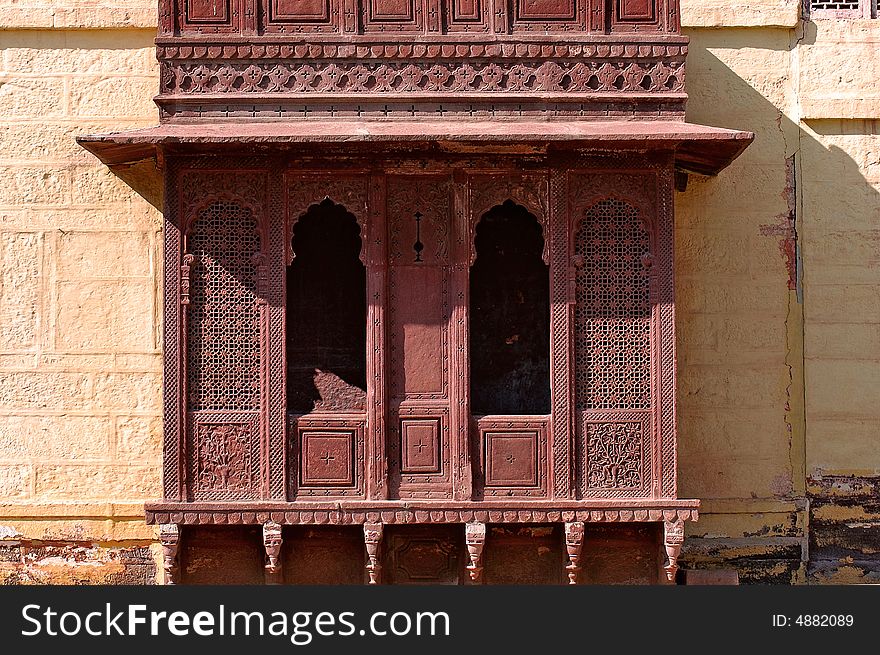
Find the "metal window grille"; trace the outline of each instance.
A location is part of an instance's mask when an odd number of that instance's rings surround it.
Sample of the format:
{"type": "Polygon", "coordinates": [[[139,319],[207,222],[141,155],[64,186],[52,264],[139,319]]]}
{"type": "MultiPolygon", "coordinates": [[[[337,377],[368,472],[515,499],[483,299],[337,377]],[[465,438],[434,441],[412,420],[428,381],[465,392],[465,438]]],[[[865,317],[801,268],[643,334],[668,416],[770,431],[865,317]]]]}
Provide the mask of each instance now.
{"type": "Polygon", "coordinates": [[[805,9],[810,18],[877,18],[877,0],[805,0],[805,9]]]}

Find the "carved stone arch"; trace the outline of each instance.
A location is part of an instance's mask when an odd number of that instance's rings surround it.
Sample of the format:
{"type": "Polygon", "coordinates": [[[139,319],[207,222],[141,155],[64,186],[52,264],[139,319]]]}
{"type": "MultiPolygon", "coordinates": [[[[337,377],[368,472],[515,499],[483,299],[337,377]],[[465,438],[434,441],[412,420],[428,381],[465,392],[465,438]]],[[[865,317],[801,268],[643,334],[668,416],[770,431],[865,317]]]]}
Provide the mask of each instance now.
{"type": "Polygon", "coordinates": [[[300,173],[287,176],[287,224],[285,232],[285,254],[286,266],[293,262],[292,238],[295,225],[312,207],[328,200],[344,208],[353,215],[360,229],[362,246],[359,258],[365,266],[371,261],[367,251],[370,244],[367,218],[369,209],[368,198],[368,179],[364,176],[352,176],[346,177],[323,174],[300,173]]]}
{"type": "Polygon", "coordinates": [[[474,243],[476,226],[484,215],[494,208],[509,200],[527,209],[537,220],[541,228],[544,241],[542,256],[544,263],[549,265],[550,258],[549,254],[550,236],[548,222],[549,207],[548,192],[549,181],[546,174],[535,173],[515,175],[482,175],[472,176],[469,180],[469,258],[468,265],[473,266],[476,256],[476,251],[474,243]]]}
{"type": "Polygon", "coordinates": [[[250,211],[257,225],[261,239],[261,251],[265,251],[268,239],[268,227],[266,219],[266,198],[267,180],[264,172],[218,171],[189,170],[182,173],[180,187],[181,234],[186,236],[205,209],[217,202],[228,202],[236,204],[250,211]]]}
{"type": "Polygon", "coordinates": [[[658,180],[655,174],[610,173],[599,172],[595,173],[585,173],[573,176],[570,181],[570,197],[569,201],[571,226],[569,231],[575,236],[580,229],[588,211],[602,201],[611,200],[622,202],[634,208],[649,236],[651,253],[655,258],[658,251],[656,224],[658,195],[658,180]]]}

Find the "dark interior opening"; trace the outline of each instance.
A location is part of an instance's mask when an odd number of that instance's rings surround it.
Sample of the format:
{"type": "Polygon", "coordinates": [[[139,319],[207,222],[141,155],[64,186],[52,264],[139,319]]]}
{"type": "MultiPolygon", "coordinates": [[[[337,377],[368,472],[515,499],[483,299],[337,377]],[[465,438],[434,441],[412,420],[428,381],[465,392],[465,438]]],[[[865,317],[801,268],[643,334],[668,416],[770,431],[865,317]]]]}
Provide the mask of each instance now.
{"type": "Polygon", "coordinates": [[[328,199],[312,207],[294,226],[292,242],[294,259],[287,272],[287,390],[289,412],[300,414],[317,410],[346,411],[366,409],[366,271],[359,257],[361,246],[360,229],[353,214],[328,199]]]}
{"type": "Polygon", "coordinates": [[[536,218],[523,207],[508,201],[484,215],[475,229],[476,259],[470,274],[470,321],[471,404],[473,414],[541,415],[550,413],[549,269],[542,259],[544,243],[541,227],[536,218]]]}

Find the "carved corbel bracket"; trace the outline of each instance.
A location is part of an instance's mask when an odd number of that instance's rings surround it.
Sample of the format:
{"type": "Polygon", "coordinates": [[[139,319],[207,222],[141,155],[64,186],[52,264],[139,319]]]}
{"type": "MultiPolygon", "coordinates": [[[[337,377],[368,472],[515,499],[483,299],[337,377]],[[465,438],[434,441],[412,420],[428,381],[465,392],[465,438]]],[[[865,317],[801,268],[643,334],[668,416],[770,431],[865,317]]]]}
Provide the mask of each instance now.
{"type": "Polygon", "coordinates": [[[578,579],[581,568],[580,561],[583,543],[585,526],[583,522],[571,522],[565,524],[565,541],[569,563],[566,568],[569,581],[569,585],[577,585],[578,579]]]}
{"type": "Polygon", "coordinates": [[[685,536],[684,522],[682,520],[664,521],[664,544],[667,558],[667,562],[664,568],[668,583],[674,583],[678,569],[678,560],[684,540],[685,536]]]}
{"type": "Polygon", "coordinates": [[[465,528],[466,538],[466,545],[468,552],[470,561],[466,568],[469,574],[470,580],[475,583],[480,582],[483,570],[482,561],[482,557],[486,536],[486,523],[473,522],[466,524],[465,528]]]}
{"type": "Polygon", "coordinates": [[[178,524],[161,524],[160,527],[159,537],[162,548],[163,558],[164,585],[177,585],[178,579],[179,559],[178,561],[180,532],[178,524]]]}
{"type": "Polygon", "coordinates": [[[263,540],[266,556],[265,571],[267,584],[279,584],[281,575],[280,553],[283,539],[282,536],[282,526],[275,522],[270,521],[263,524],[263,540]]]}
{"type": "Polygon", "coordinates": [[[383,536],[383,524],[379,523],[364,523],[364,536],[368,560],[366,567],[369,577],[369,584],[374,585],[379,584],[380,578],[381,565],[379,562],[379,555],[380,547],[383,536]]]}

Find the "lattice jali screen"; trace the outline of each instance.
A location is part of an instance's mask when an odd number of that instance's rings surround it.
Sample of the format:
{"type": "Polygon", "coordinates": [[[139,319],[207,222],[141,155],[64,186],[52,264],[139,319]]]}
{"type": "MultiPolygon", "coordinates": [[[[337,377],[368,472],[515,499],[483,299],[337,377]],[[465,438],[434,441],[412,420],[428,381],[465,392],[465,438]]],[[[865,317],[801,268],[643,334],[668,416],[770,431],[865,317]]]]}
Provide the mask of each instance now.
{"type": "Polygon", "coordinates": [[[257,301],[257,265],[254,259],[261,246],[257,223],[251,210],[226,201],[217,201],[202,211],[188,236],[187,251],[195,257],[191,268],[190,299],[187,330],[187,390],[189,410],[256,411],[260,409],[260,313],[257,301]]]}
{"type": "Polygon", "coordinates": [[[651,324],[651,304],[648,269],[643,258],[650,253],[650,238],[635,208],[619,200],[609,199],[597,203],[588,210],[577,231],[575,245],[576,265],[575,354],[576,409],[581,410],[651,409],[651,324]]]}
{"type": "Polygon", "coordinates": [[[876,0],[806,0],[805,5],[805,10],[812,16],[829,18],[870,18],[876,15],[876,10],[877,4],[876,0]]]}

